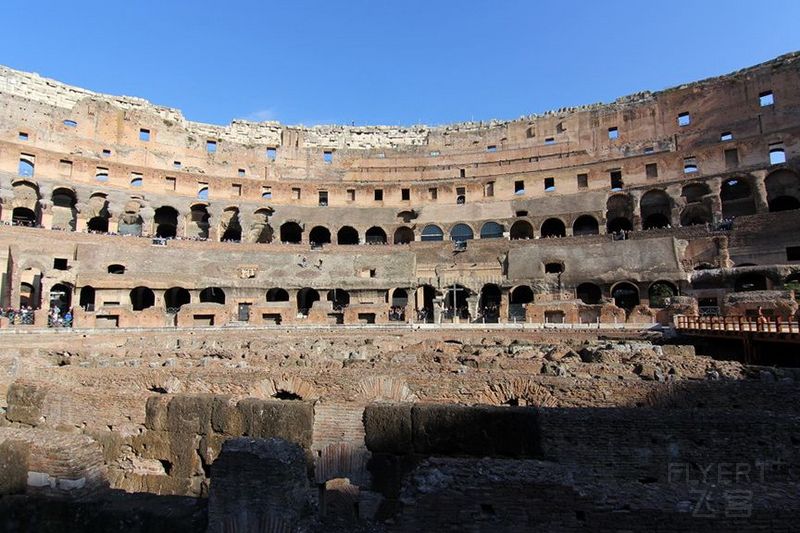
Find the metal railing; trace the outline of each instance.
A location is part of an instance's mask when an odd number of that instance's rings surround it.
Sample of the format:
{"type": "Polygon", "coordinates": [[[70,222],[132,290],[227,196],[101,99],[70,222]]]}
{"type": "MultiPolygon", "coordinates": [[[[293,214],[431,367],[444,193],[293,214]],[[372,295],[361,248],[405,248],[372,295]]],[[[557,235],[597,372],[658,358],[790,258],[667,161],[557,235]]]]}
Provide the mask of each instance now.
{"type": "Polygon", "coordinates": [[[695,316],[679,315],[674,318],[676,329],[718,331],[745,332],[790,333],[800,333],[800,321],[795,318],[786,319],[779,317],[774,318],[762,316],[758,317],[734,316],[695,316]]]}

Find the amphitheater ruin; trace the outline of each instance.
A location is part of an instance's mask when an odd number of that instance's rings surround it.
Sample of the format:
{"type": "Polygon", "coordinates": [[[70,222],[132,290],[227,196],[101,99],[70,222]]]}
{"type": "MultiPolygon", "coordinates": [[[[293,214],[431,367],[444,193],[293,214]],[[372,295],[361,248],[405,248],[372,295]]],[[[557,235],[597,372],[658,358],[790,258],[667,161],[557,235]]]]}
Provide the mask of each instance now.
{"type": "Polygon", "coordinates": [[[429,126],[297,126],[239,120],[222,127],[189,121],[179,111],[133,97],[101,94],[0,66],[0,483],[0,529],[10,531],[485,531],[696,531],[793,530],[800,519],[800,371],[795,369],[800,343],[800,53],[792,53],[729,75],[516,120],[429,126]]]}

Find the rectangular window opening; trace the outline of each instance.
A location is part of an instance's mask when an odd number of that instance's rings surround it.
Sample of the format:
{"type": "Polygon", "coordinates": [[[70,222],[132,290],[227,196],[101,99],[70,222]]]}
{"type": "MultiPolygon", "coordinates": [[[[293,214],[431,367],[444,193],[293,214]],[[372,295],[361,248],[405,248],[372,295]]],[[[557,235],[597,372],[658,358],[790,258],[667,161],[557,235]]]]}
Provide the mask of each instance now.
{"type": "Polygon", "coordinates": [[[272,191],[270,186],[262,186],[262,199],[272,199],[272,191]]]}
{"type": "Polygon", "coordinates": [[[490,145],[488,146],[487,147],[487,152],[496,152],[497,150],[497,146],[495,145],[490,145]]]}
{"type": "Polygon", "coordinates": [[[800,261],[800,246],[791,246],[786,248],[786,253],[787,261],[800,261]]]}
{"type": "Polygon", "coordinates": [[[618,191],[623,189],[624,185],[622,174],[622,170],[611,170],[610,173],[611,191],[618,191]]]}
{"type": "Polygon", "coordinates": [[[679,126],[682,127],[687,126],[691,124],[691,117],[689,112],[683,112],[678,115],[677,120],[679,126]]]}
{"type": "Polygon", "coordinates": [[[18,137],[20,141],[26,141],[30,138],[29,137],[28,133],[24,132],[19,132],[18,137]]]}
{"type": "Polygon", "coordinates": [[[347,200],[351,202],[356,200],[356,193],[355,189],[347,189],[347,200]]]}
{"type": "Polygon", "coordinates": [[[484,196],[487,197],[493,197],[494,195],[494,191],[495,183],[496,182],[493,181],[486,183],[484,187],[484,196]]]}
{"type": "Polygon", "coordinates": [[[612,127],[608,129],[608,138],[611,140],[615,140],[619,138],[619,134],[618,129],[617,127],[612,127]]]}
{"type": "Polygon", "coordinates": [[[292,188],[291,191],[293,200],[300,200],[301,198],[301,189],[299,188],[292,188]]]}
{"type": "Polygon", "coordinates": [[[277,155],[277,148],[273,147],[268,147],[266,150],[266,155],[267,159],[273,161],[276,159],[277,155]]]}
{"type": "Polygon", "coordinates": [[[688,157],[684,159],[684,173],[687,174],[694,173],[698,172],[698,167],[696,157],[688,157]]]}
{"type": "Polygon", "coordinates": [[[71,161],[67,160],[59,160],[59,173],[64,176],[71,177],[72,173],[72,169],[73,165],[71,161]]]}
{"type": "Polygon", "coordinates": [[[584,173],[582,173],[577,175],[577,186],[579,189],[583,189],[588,188],[588,174],[584,173]]]}
{"type": "Polygon", "coordinates": [[[720,136],[720,141],[724,142],[725,141],[729,141],[733,140],[733,136],[731,132],[722,132],[720,136]]]}
{"type": "Polygon", "coordinates": [[[730,169],[737,167],[739,163],[738,152],[737,148],[728,149],[724,150],[724,155],[726,168],[730,169]]]}
{"type": "Polygon", "coordinates": [[[242,185],[237,183],[233,183],[235,184],[232,184],[231,189],[232,196],[239,197],[241,196],[242,192],[242,185]]]}
{"type": "Polygon", "coordinates": [[[410,201],[410,189],[406,188],[402,188],[404,189],[401,189],[401,200],[404,201],[410,201]]]}
{"type": "Polygon", "coordinates": [[[554,137],[549,137],[544,139],[546,140],[544,141],[545,145],[550,145],[555,144],[555,140],[554,137]]]}
{"type": "Polygon", "coordinates": [[[765,107],[770,106],[774,104],[774,97],[772,91],[766,91],[759,94],[759,102],[761,107],[765,107]]]}
{"type": "Polygon", "coordinates": [[[179,161],[174,161],[173,163],[173,167],[178,169],[182,167],[182,163],[179,161]]]}
{"type": "Polygon", "coordinates": [[[176,189],[176,178],[174,177],[165,177],[165,190],[170,191],[175,191],[176,189]]]}
{"type": "Polygon", "coordinates": [[[553,177],[546,177],[548,178],[544,178],[544,189],[546,192],[550,192],[555,191],[556,187],[555,186],[555,178],[553,177]]]}
{"type": "Polygon", "coordinates": [[[514,194],[517,195],[521,195],[525,193],[525,185],[524,180],[518,180],[514,182],[514,194]]]}
{"type": "Polygon", "coordinates": [[[323,154],[323,159],[324,163],[329,164],[333,163],[333,152],[331,151],[324,151],[323,154]]]}
{"type": "Polygon", "coordinates": [[[774,144],[769,144],[769,154],[770,164],[773,165],[786,163],[786,155],[782,143],[778,143],[774,144]]]}
{"type": "Polygon", "coordinates": [[[434,187],[435,188],[429,188],[428,191],[428,196],[429,200],[436,200],[438,197],[438,189],[434,187]]]}
{"type": "Polygon", "coordinates": [[[645,165],[646,178],[657,178],[658,176],[658,168],[657,163],[649,163],[645,165]]]}
{"type": "Polygon", "coordinates": [[[139,140],[142,141],[146,142],[150,141],[150,130],[148,129],[143,128],[139,130],[139,140]]]}
{"type": "Polygon", "coordinates": [[[244,177],[246,174],[246,170],[242,168],[239,168],[237,171],[237,175],[240,177],[244,177]]]}
{"type": "Polygon", "coordinates": [[[328,191],[324,190],[320,190],[319,192],[318,190],[318,205],[323,207],[328,206],[328,191]]]}
{"type": "Polygon", "coordinates": [[[211,140],[207,140],[206,143],[206,147],[207,153],[216,153],[217,149],[217,141],[211,140]]]}
{"type": "Polygon", "coordinates": [[[375,189],[374,192],[374,200],[377,201],[383,201],[383,190],[381,189],[375,189]]]}
{"type": "Polygon", "coordinates": [[[53,264],[53,268],[57,270],[68,270],[68,259],[64,258],[54,258],[53,264]]]}

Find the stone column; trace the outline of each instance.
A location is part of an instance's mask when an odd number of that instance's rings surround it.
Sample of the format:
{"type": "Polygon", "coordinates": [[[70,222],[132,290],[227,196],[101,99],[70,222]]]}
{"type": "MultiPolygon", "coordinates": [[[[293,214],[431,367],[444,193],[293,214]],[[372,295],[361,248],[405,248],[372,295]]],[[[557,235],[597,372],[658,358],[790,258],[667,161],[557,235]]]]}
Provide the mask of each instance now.
{"type": "Polygon", "coordinates": [[[769,211],[768,202],[768,196],[765,183],[765,172],[763,171],[753,172],[754,178],[752,183],[753,187],[753,196],[755,205],[756,213],[765,213],[769,211]]]}
{"type": "Polygon", "coordinates": [[[642,224],[641,209],[641,194],[638,190],[634,192],[629,194],[632,202],[632,223],[634,231],[641,231],[643,226],[642,224]]]}
{"type": "Polygon", "coordinates": [[[468,310],[470,314],[469,322],[477,320],[478,315],[478,306],[480,297],[478,293],[474,293],[466,298],[467,306],[468,310]]]}
{"type": "Polygon", "coordinates": [[[680,184],[674,184],[667,187],[666,190],[672,201],[672,207],[670,215],[670,223],[672,227],[680,227],[680,219],[681,213],[686,204],[685,198],[681,197],[681,192],[682,188],[680,184]]]}
{"type": "Polygon", "coordinates": [[[716,223],[721,221],[723,218],[721,196],[721,186],[722,182],[721,178],[715,178],[706,182],[709,186],[710,190],[710,200],[712,212],[712,221],[716,223]]]}

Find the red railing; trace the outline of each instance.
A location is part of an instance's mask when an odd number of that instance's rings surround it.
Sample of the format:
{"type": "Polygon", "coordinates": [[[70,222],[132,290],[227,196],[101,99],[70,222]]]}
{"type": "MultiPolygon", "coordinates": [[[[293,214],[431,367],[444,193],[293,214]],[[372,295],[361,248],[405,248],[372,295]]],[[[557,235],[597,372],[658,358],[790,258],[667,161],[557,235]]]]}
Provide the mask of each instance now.
{"type": "Polygon", "coordinates": [[[674,317],[676,329],[720,331],[743,332],[792,333],[800,333],[800,321],[795,318],[784,318],[732,316],[693,316],[679,315],[674,317]]]}

